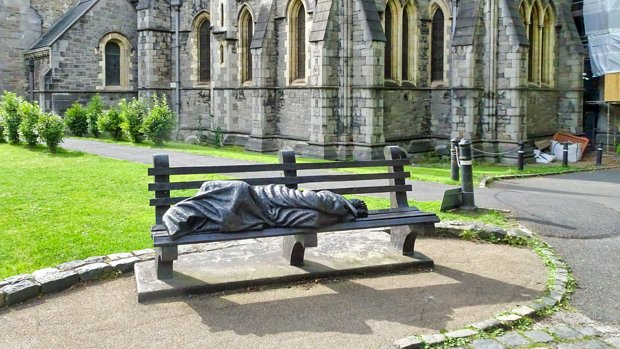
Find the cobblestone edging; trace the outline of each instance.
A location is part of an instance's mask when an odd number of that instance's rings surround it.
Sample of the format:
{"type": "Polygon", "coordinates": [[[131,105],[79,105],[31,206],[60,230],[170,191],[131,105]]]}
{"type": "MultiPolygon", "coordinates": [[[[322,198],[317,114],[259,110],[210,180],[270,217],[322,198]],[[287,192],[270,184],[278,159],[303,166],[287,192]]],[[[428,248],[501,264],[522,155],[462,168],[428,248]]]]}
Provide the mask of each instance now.
{"type": "MultiPolygon", "coordinates": [[[[145,249],[126,253],[117,253],[104,256],[91,257],[83,260],[76,260],[60,264],[55,267],[38,270],[30,274],[22,274],[10,277],[0,281],[0,308],[13,305],[43,295],[66,290],[81,282],[91,281],[104,278],[108,275],[118,275],[133,272],[134,263],[154,259],[155,253],[153,249],[145,249]]],[[[225,243],[217,243],[179,246],[179,254],[185,254],[227,248],[239,243],[223,242],[225,243]]]]}
{"type": "MultiPolygon", "coordinates": [[[[492,318],[468,325],[464,328],[431,335],[414,335],[397,340],[392,344],[381,347],[381,349],[445,348],[450,347],[481,349],[529,348],[588,349],[620,348],[620,329],[597,323],[577,313],[558,312],[552,316],[560,319],[544,320],[524,330],[519,330],[519,324],[530,321],[539,314],[553,310],[571,291],[571,276],[569,268],[551,248],[541,247],[536,250],[548,269],[549,277],[545,294],[541,297],[526,304],[515,307],[492,318]],[[578,317],[579,321],[565,321],[565,317],[578,317]]],[[[523,227],[508,230],[501,228],[478,223],[443,222],[436,224],[436,235],[460,237],[463,232],[469,232],[482,239],[536,239],[532,232],[523,227]]]]}

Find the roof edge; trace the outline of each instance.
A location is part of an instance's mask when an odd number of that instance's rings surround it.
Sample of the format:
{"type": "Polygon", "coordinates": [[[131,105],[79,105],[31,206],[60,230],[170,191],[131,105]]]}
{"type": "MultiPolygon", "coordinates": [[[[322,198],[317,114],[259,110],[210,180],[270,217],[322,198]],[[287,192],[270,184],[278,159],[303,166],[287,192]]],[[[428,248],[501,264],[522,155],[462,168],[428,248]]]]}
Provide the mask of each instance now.
{"type": "MultiPolygon", "coordinates": [[[[24,53],[27,54],[34,53],[41,49],[50,47],[52,45],[63,35],[70,29],[72,28],[75,23],[79,20],[95,6],[100,0],[92,0],[92,3],[87,7],[72,21],[67,25],[65,29],[61,31],[50,40],[50,42],[44,46],[38,46],[40,42],[46,34],[44,34],[24,53]]],[[[61,16],[50,28],[46,33],[48,32],[62,21],[62,20],[65,15],[61,16]]],[[[75,8],[84,2],[79,2],[72,8],[75,8]]]]}

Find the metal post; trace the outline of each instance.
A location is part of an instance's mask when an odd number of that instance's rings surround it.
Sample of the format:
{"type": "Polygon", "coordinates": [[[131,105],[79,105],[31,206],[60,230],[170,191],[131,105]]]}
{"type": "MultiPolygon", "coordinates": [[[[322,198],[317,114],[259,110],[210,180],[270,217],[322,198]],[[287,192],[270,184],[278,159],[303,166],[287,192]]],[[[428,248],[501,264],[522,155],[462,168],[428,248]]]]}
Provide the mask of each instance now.
{"type": "Polygon", "coordinates": [[[596,160],[596,164],[597,166],[601,166],[602,164],[603,144],[601,143],[599,143],[597,149],[596,160]]]}
{"type": "Polygon", "coordinates": [[[462,207],[463,209],[470,210],[476,209],[474,197],[473,185],[472,162],[472,155],[471,142],[468,140],[464,139],[459,142],[459,148],[460,152],[459,157],[461,168],[462,207]]]}
{"type": "Polygon", "coordinates": [[[450,142],[451,142],[450,155],[451,153],[451,179],[455,181],[459,181],[459,177],[458,154],[458,146],[459,138],[452,138],[450,142]]]}
{"type": "Polygon", "coordinates": [[[521,140],[519,140],[518,143],[518,170],[523,171],[524,169],[524,142],[521,140]]]}
{"type": "Polygon", "coordinates": [[[568,165],[568,150],[569,144],[568,142],[564,142],[563,145],[563,156],[562,165],[563,167],[567,167],[568,165]]]}

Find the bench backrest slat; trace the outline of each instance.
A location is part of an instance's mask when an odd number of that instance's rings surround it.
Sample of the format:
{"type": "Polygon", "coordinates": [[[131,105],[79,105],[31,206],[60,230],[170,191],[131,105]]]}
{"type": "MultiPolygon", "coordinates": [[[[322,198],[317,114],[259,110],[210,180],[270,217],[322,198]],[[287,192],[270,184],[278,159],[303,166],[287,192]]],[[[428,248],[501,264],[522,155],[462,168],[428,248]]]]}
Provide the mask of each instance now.
{"type": "MultiPolygon", "coordinates": [[[[339,194],[343,195],[352,194],[368,194],[375,193],[398,192],[404,192],[413,190],[411,185],[400,185],[398,186],[383,186],[361,187],[334,188],[319,189],[315,191],[327,190],[339,194]]],[[[150,206],[166,206],[173,205],[189,197],[186,196],[182,197],[171,197],[150,199],[150,206]]]]}
{"type": "Polygon", "coordinates": [[[398,166],[410,165],[409,159],[397,159],[395,160],[376,160],[349,162],[301,163],[258,164],[252,165],[209,166],[187,167],[175,167],[153,168],[148,168],[148,174],[152,176],[159,175],[179,175],[202,174],[216,174],[248,172],[285,171],[286,170],[323,170],[343,168],[375,167],[398,166]]]}
{"type": "MultiPolygon", "coordinates": [[[[399,178],[404,179],[410,176],[410,172],[398,172],[396,173],[382,173],[360,174],[317,175],[317,176],[282,177],[248,178],[238,179],[252,185],[283,184],[281,185],[329,182],[358,181],[370,180],[391,179],[399,178]]],[[[149,191],[172,190],[198,189],[205,182],[200,180],[195,181],[176,182],[164,183],[149,183],[148,187],[149,191]]]]}
{"type": "Polygon", "coordinates": [[[293,151],[280,151],[280,164],[259,164],[220,166],[168,167],[168,155],[154,155],[154,168],[148,168],[148,174],[154,177],[154,183],[149,184],[149,190],[155,192],[154,198],[150,200],[150,205],[156,207],[155,220],[156,224],[161,224],[163,215],[169,207],[187,198],[187,192],[178,194],[183,196],[170,195],[171,191],[178,190],[198,189],[205,182],[194,178],[184,181],[178,177],[184,175],[198,175],[221,174],[242,177],[249,175],[255,177],[238,179],[246,182],[251,185],[282,184],[290,188],[296,188],[300,185],[311,183],[324,183],[324,187],[317,185],[312,186],[313,191],[326,190],[342,195],[354,194],[390,193],[392,208],[407,207],[407,192],[412,190],[412,186],[406,184],[405,180],[411,175],[404,171],[404,167],[410,164],[403,151],[399,147],[388,146],[384,153],[387,160],[379,160],[339,162],[297,163],[293,151]],[[341,173],[313,175],[303,171],[308,170],[323,170],[344,169],[349,168],[373,168],[377,172],[360,174],[352,173],[341,173]],[[371,182],[374,180],[388,180],[384,182],[371,182]],[[338,187],[336,183],[341,183],[346,186],[338,187]],[[174,176],[174,182],[170,182],[170,176],[174,176]]]}

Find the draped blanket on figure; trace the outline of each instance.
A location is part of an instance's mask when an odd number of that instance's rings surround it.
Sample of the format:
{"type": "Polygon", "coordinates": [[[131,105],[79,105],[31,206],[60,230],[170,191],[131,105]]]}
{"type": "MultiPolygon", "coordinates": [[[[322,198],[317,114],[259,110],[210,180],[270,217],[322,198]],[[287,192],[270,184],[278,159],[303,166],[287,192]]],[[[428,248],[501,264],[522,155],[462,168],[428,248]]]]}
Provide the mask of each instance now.
{"type": "Polygon", "coordinates": [[[242,181],[208,181],[203,184],[197,194],[176,204],[164,214],[163,221],[172,239],[194,232],[232,232],[250,230],[258,230],[269,227],[293,227],[312,228],[355,219],[359,214],[357,208],[350,202],[340,195],[327,191],[316,192],[307,190],[300,191],[281,185],[252,186],[242,181]]]}

